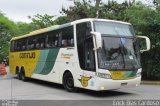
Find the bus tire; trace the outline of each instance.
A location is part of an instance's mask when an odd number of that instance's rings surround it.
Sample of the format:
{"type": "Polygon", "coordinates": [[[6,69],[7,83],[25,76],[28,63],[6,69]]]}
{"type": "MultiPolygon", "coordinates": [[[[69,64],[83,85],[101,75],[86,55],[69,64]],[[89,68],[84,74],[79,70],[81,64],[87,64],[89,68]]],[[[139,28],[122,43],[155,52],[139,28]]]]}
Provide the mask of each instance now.
{"type": "Polygon", "coordinates": [[[27,77],[25,76],[25,72],[24,68],[22,68],[20,74],[20,78],[21,76],[22,81],[25,81],[23,82],[27,81],[27,77]]]}
{"type": "Polygon", "coordinates": [[[17,79],[21,80],[21,76],[19,70],[18,66],[17,68],[16,66],[16,73],[17,79]]]}
{"type": "Polygon", "coordinates": [[[69,92],[73,92],[77,91],[77,88],[74,87],[74,80],[72,74],[69,72],[68,72],[64,74],[63,79],[63,85],[65,89],[69,92]]]}

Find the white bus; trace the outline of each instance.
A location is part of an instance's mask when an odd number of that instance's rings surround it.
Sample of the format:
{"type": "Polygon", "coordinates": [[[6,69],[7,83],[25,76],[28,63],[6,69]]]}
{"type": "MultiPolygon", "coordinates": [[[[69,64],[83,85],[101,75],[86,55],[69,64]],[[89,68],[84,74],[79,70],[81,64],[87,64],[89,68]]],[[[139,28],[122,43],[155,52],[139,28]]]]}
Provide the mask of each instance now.
{"type": "Polygon", "coordinates": [[[140,85],[141,79],[141,74],[142,70],[140,62],[140,51],[144,52],[150,50],[150,41],[148,37],[142,36],[136,36],[133,28],[131,24],[129,23],[119,21],[103,19],[89,19],[85,19],[77,20],[73,22],[61,25],[57,25],[32,32],[26,35],[21,36],[12,38],[11,42],[10,53],[10,71],[12,74],[16,74],[19,79],[24,81],[28,78],[32,78],[52,82],[62,84],[67,91],[74,91],[78,88],[88,89],[97,91],[117,89],[125,87],[131,87],[140,85]],[[146,50],[140,50],[137,40],[139,38],[144,39],[146,43],[146,50]]]}

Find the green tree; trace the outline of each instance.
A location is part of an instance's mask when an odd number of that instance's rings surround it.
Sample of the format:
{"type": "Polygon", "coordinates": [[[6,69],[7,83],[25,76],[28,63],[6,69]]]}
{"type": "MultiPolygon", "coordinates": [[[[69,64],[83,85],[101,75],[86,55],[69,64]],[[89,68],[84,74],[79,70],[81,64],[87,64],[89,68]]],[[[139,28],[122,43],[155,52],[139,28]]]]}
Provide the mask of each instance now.
{"type": "Polygon", "coordinates": [[[55,24],[53,18],[56,16],[52,16],[45,14],[43,15],[38,14],[34,15],[34,17],[29,16],[29,17],[32,21],[31,25],[32,24],[33,24],[36,26],[36,30],[37,29],[43,28],[51,26],[55,24]]]}
{"type": "Polygon", "coordinates": [[[66,15],[70,20],[71,21],[79,19],[86,18],[88,17],[93,18],[97,17],[97,11],[99,11],[99,7],[101,0],[96,0],[95,3],[92,2],[94,1],[88,0],[84,0],[82,1],[76,1],[74,2],[74,6],[72,6],[67,9],[63,7],[61,13],[66,15]],[[92,4],[96,4],[94,5],[92,4]]]}
{"type": "Polygon", "coordinates": [[[8,56],[9,48],[9,42],[11,38],[17,34],[18,30],[15,24],[1,13],[0,18],[0,59],[2,59],[8,56]]]}
{"type": "Polygon", "coordinates": [[[123,19],[123,11],[130,7],[135,2],[129,2],[125,1],[124,3],[120,4],[119,4],[115,1],[111,1],[109,0],[108,3],[104,4],[106,3],[101,2],[101,0],[96,0],[95,5],[92,5],[95,3],[92,1],[74,2],[74,6],[72,6],[66,9],[64,8],[62,8],[62,14],[65,14],[70,20],[71,21],[84,18],[99,18],[97,17],[101,18],[114,19],[120,20],[123,19]],[[98,12],[99,14],[96,13],[98,12]]]}
{"type": "Polygon", "coordinates": [[[70,22],[69,18],[66,16],[61,16],[56,19],[54,21],[55,24],[58,25],[64,24],[70,22]]]}
{"type": "Polygon", "coordinates": [[[152,47],[150,51],[149,52],[145,52],[141,54],[142,65],[143,71],[143,79],[152,80],[160,80],[160,61],[159,63],[160,57],[160,53],[159,55],[160,49],[160,29],[160,12],[156,10],[146,6],[139,2],[136,5],[129,8],[125,10],[125,18],[128,20],[125,20],[133,24],[137,35],[144,35],[149,37],[151,41],[152,47]]]}
{"type": "Polygon", "coordinates": [[[36,30],[36,28],[37,28],[35,24],[31,23],[19,22],[16,23],[18,30],[18,35],[23,35],[28,33],[34,30],[36,30]]]}

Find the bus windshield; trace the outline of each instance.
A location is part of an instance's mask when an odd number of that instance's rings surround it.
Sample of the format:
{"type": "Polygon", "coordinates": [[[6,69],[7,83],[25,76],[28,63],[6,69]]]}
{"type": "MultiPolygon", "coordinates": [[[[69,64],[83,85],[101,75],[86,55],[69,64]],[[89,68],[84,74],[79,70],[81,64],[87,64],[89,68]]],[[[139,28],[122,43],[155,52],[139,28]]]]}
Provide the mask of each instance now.
{"type": "Polygon", "coordinates": [[[102,37],[103,46],[102,49],[99,49],[98,52],[99,68],[108,69],[125,69],[132,70],[140,68],[140,60],[137,47],[136,48],[136,44],[134,40],[135,39],[127,38],[120,38],[106,37],[102,37]]]}
{"type": "Polygon", "coordinates": [[[95,30],[96,32],[100,32],[102,35],[102,49],[99,49],[98,52],[98,60],[99,68],[107,69],[112,70],[134,70],[140,68],[140,59],[139,55],[137,42],[135,37],[134,36],[134,31],[131,25],[123,24],[119,23],[101,22],[95,22],[95,30]]]}
{"type": "Polygon", "coordinates": [[[99,21],[95,21],[94,23],[96,32],[101,32],[99,33],[107,35],[110,36],[108,35],[115,36],[131,36],[135,35],[132,25],[126,24],[117,23],[113,22],[107,22],[99,21]]]}

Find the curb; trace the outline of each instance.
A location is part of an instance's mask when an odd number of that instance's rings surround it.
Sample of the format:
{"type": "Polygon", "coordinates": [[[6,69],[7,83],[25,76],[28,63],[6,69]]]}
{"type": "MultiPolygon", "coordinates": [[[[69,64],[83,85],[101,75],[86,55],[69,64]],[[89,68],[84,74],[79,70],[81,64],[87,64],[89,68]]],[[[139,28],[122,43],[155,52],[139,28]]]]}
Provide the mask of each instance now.
{"type": "Polygon", "coordinates": [[[152,85],[160,85],[160,81],[141,81],[141,84],[152,85]]]}

